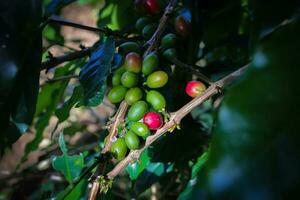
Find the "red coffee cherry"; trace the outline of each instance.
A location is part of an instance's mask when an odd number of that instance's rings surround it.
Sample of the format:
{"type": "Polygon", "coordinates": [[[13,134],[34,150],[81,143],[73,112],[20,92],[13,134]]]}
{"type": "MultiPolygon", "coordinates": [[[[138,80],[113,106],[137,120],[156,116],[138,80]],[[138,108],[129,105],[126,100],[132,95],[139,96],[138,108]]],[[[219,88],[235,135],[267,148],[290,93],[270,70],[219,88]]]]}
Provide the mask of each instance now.
{"type": "Polygon", "coordinates": [[[175,28],[177,33],[182,36],[185,37],[190,33],[191,26],[190,22],[187,19],[183,18],[185,17],[180,15],[176,17],[175,24],[175,28]]]}
{"type": "Polygon", "coordinates": [[[161,9],[159,4],[158,4],[157,0],[144,0],[144,6],[147,13],[151,15],[155,15],[159,13],[160,13],[161,9]]]}
{"type": "Polygon", "coordinates": [[[149,112],[145,114],[143,120],[144,124],[146,124],[149,128],[151,130],[156,130],[160,128],[163,124],[163,120],[160,114],[156,112],[149,112]]]}
{"type": "Polygon", "coordinates": [[[202,82],[198,81],[191,81],[189,82],[188,82],[186,86],[185,91],[190,97],[196,97],[202,94],[206,89],[206,87],[202,82]]]}

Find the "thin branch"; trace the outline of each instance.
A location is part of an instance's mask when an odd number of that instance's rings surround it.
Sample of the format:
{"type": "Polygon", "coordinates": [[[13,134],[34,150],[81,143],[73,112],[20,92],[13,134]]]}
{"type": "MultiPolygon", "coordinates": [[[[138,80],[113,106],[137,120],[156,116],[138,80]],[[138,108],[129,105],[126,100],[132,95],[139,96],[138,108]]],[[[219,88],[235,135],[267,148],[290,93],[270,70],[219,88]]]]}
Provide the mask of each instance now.
{"type": "Polygon", "coordinates": [[[244,74],[245,70],[249,67],[250,64],[249,63],[235,71],[228,75],[216,82],[216,85],[221,88],[222,88],[227,85],[228,85],[237,79],[243,74],[244,74]]]}
{"type": "Polygon", "coordinates": [[[165,9],[164,13],[160,20],[160,22],[155,32],[152,36],[151,39],[146,42],[145,46],[149,46],[148,47],[144,54],[144,57],[149,54],[149,53],[153,51],[153,50],[157,45],[166,27],[167,23],[168,20],[170,16],[174,9],[177,2],[177,0],[171,0],[168,5],[165,9]]]}
{"type": "Polygon", "coordinates": [[[203,81],[210,85],[214,84],[213,83],[213,81],[212,81],[206,76],[198,69],[197,69],[190,65],[184,63],[179,60],[175,57],[176,58],[170,58],[169,60],[174,64],[177,66],[182,67],[180,68],[186,69],[190,71],[200,78],[203,81]]]}
{"type": "Polygon", "coordinates": [[[189,113],[196,107],[204,102],[211,97],[219,93],[220,93],[220,89],[231,83],[239,77],[241,76],[248,66],[247,65],[228,75],[222,79],[210,85],[206,91],[201,95],[195,98],[181,108],[177,111],[170,114],[170,118],[168,122],[161,128],[157,130],[155,134],[150,136],[146,140],[145,145],[140,149],[132,151],[128,154],[128,156],[121,161],[107,174],[107,178],[112,179],[116,177],[127,165],[137,160],[140,156],[142,152],[165,133],[173,129],[179,125],[183,117],[184,117],[189,113]]]}
{"type": "Polygon", "coordinates": [[[93,182],[92,186],[88,200],[95,200],[100,187],[100,183],[96,180],[94,181],[93,182]]]}
{"type": "Polygon", "coordinates": [[[111,126],[107,141],[107,142],[101,153],[104,154],[108,152],[109,151],[112,144],[112,142],[113,138],[117,135],[118,131],[118,126],[124,122],[124,118],[127,110],[128,109],[128,105],[126,101],[122,101],[115,115],[113,120],[113,124],[111,126]]]}
{"type": "Polygon", "coordinates": [[[85,48],[81,50],[77,51],[67,54],[61,56],[55,57],[50,58],[49,60],[42,63],[41,70],[47,69],[46,70],[52,69],[51,68],[68,61],[71,61],[80,58],[90,55],[90,54],[94,48],[92,47],[88,47],[90,48],[85,48]]]}
{"type": "Polygon", "coordinates": [[[120,33],[121,32],[115,31],[110,30],[112,29],[106,28],[100,28],[92,27],[76,23],[65,19],[59,16],[55,15],[53,15],[48,18],[43,26],[47,25],[49,23],[57,24],[66,26],[70,26],[73,27],[90,31],[95,32],[103,33],[106,35],[114,36],[114,37],[123,39],[125,38],[127,38],[120,33]]]}
{"type": "Polygon", "coordinates": [[[80,77],[77,75],[65,75],[67,76],[62,76],[55,78],[47,80],[46,84],[47,83],[54,83],[54,82],[67,80],[75,78],[77,79],[80,77]]]}

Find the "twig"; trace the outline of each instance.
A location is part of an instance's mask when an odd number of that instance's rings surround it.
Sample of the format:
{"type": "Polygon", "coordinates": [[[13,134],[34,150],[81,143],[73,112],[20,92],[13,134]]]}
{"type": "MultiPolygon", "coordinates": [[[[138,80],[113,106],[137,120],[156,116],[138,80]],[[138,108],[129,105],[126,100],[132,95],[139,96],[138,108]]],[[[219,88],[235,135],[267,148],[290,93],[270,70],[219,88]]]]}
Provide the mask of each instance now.
{"type": "Polygon", "coordinates": [[[101,153],[104,154],[108,152],[109,151],[112,144],[112,140],[115,135],[117,135],[118,131],[118,126],[122,123],[124,122],[124,118],[128,107],[128,105],[126,101],[122,101],[114,117],[112,126],[111,126],[107,141],[107,142],[101,153]]]}
{"type": "Polygon", "coordinates": [[[149,53],[153,51],[153,50],[156,46],[160,39],[166,27],[167,22],[170,16],[170,15],[173,11],[177,2],[177,0],[171,0],[168,5],[165,9],[164,13],[160,20],[160,22],[155,32],[152,36],[151,39],[146,42],[145,46],[148,46],[144,54],[144,57],[149,54],[149,53]]]}
{"type": "Polygon", "coordinates": [[[100,28],[92,27],[76,23],[65,19],[59,16],[55,15],[53,15],[48,18],[42,28],[49,23],[60,24],[60,25],[69,26],[86,30],[96,32],[104,33],[106,35],[110,35],[119,38],[124,38],[122,39],[127,38],[120,33],[121,32],[115,31],[110,30],[112,29],[106,28],[100,28]]]}
{"type": "Polygon", "coordinates": [[[231,83],[236,79],[241,76],[241,75],[249,65],[243,67],[232,73],[220,80],[210,85],[206,91],[201,95],[195,98],[181,108],[177,111],[170,114],[170,118],[168,122],[161,128],[157,130],[155,134],[150,136],[146,140],[145,145],[140,149],[132,151],[128,154],[128,156],[121,161],[107,174],[107,178],[112,179],[116,177],[127,165],[137,160],[140,156],[142,152],[165,133],[173,129],[179,125],[183,117],[184,117],[189,113],[196,107],[211,97],[219,93],[220,93],[220,89],[227,85],[231,83]]]}
{"type": "Polygon", "coordinates": [[[206,76],[198,69],[197,69],[190,65],[184,63],[179,60],[175,57],[173,58],[168,59],[174,64],[177,66],[187,69],[193,73],[197,76],[203,81],[210,85],[214,84],[213,83],[213,81],[212,81],[206,76]]]}
{"type": "Polygon", "coordinates": [[[65,62],[80,58],[90,55],[90,54],[94,48],[92,47],[88,47],[90,48],[87,48],[77,51],[64,55],[57,57],[53,57],[51,58],[47,61],[43,62],[41,66],[41,70],[45,70],[43,69],[49,70],[49,69],[65,62]]]}
{"type": "Polygon", "coordinates": [[[46,84],[47,83],[53,83],[59,81],[67,80],[75,78],[77,79],[80,77],[77,75],[65,75],[67,76],[62,76],[55,78],[47,80],[46,84]]]}
{"type": "Polygon", "coordinates": [[[96,180],[94,181],[93,182],[92,186],[88,200],[95,200],[98,192],[99,191],[100,183],[96,180]]]}

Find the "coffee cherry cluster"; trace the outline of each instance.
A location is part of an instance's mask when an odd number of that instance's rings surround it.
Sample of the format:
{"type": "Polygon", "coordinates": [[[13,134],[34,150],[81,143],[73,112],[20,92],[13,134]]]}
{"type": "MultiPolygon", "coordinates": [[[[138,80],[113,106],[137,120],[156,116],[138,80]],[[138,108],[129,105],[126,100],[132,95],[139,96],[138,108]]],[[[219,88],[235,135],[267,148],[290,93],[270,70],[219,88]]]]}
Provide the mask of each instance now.
{"type": "MultiPolygon", "coordinates": [[[[139,44],[132,42],[126,42],[119,46],[118,52],[124,56],[123,65],[113,73],[111,81],[112,86],[107,95],[110,102],[114,104],[117,104],[124,101],[130,106],[126,115],[126,119],[124,124],[119,126],[118,134],[116,139],[112,144],[110,151],[118,161],[126,156],[128,149],[133,150],[138,149],[143,141],[154,131],[163,126],[163,119],[161,114],[164,110],[166,106],[166,101],[164,96],[157,90],[165,86],[168,81],[168,75],[166,72],[159,68],[159,57],[157,53],[153,52],[142,58],[139,44]]],[[[168,35],[162,42],[165,47],[172,47],[174,43],[173,39],[173,35],[168,35]]],[[[140,20],[136,23],[138,24],[140,20]]]]}
{"type": "MultiPolygon", "coordinates": [[[[143,49],[138,42],[125,42],[118,47],[118,52],[123,58],[123,65],[114,72],[111,81],[112,87],[108,93],[108,98],[112,104],[117,104],[124,101],[130,106],[126,115],[125,123],[118,125],[118,134],[112,143],[110,151],[118,161],[123,159],[129,150],[133,150],[138,149],[147,137],[153,132],[163,126],[163,119],[161,114],[165,114],[166,101],[164,97],[158,90],[166,85],[168,81],[168,74],[159,67],[159,58],[161,55],[169,59],[175,57],[176,51],[175,49],[176,37],[175,33],[165,33],[161,39],[159,48],[154,52],[142,57],[143,49]]],[[[136,32],[143,37],[144,40],[149,40],[153,35],[158,27],[158,23],[154,21],[150,16],[160,13],[163,6],[158,0],[135,0],[136,7],[146,15],[138,19],[135,24],[136,32]]],[[[187,36],[186,28],[188,24],[178,16],[175,21],[175,29],[178,35],[187,36]]]]}

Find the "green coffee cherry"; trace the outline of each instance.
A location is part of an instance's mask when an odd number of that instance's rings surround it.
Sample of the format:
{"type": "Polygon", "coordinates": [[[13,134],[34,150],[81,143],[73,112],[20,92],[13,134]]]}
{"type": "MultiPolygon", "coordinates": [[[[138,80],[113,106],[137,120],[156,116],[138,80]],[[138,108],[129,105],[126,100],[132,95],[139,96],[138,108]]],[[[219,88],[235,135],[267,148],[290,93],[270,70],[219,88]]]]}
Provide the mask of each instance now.
{"type": "Polygon", "coordinates": [[[147,79],[146,83],[149,88],[160,88],[164,86],[168,81],[168,76],[166,72],[162,71],[158,71],[154,72],[147,77],[147,79]]]}
{"type": "Polygon", "coordinates": [[[142,64],[142,73],[145,75],[149,75],[151,73],[158,67],[159,61],[157,54],[153,52],[154,53],[151,53],[144,58],[142,64]]]}
{"type": "Polygon", "coordinates": [[[115,73],[112,78],[112,85],[115,86],[122,84],[121,83],[121,74],[117,73],[115,73]]]}
{"type": "Polygon", "coordinates": [[[158,110],[157,111],[162,109],[165,108],[166,104],[166,101],[162,94],[157,91],[153,90],[152,90],[148,92],[146,97],[146,101],[149,103],[150,103],[154,110],[158,110]]]}
{"type": "Polygon", "coordinates": [[[168,49],[163,52],[163,56],[167,58],[168,59],[174,58],[176,55],[176,50],[173,48],[169,48],[171,49],[168,49]]]}
{"type": "Polygon", "coordinates": [[[131,127],[131,131],[135,133],[137,135],[143,137],[148,137],[146,136],[150,135],[150,131],[148,127],[144,123],[140,122],[134,122],[131,127]]]}
{"type": "Polygon", "coordinates": [[[122,44],[119,47],[118,52],[122,55],[126,55],[131,52],[134,52],[139,54],[141,53],[141,49],[140,45],[139,45],[135,42],[126,42],[122,44]]]}
{"type": "Polygon", "coordinates": [[[139,101],[135,103],[130,107],[130,108],[128,112],[127,118],[129,119],[127,120],[134,121],[139,121],[144,115],[147,112],[148,108],[148,104],[144,101],[139,101]]]}
{"type": "Polygon", "coordinates": [[[132,131],[128,131],[125,136],[125,142],[128,148],[132,150],[138,149],[139,147],[140,142],[138,136],[134,133],[132,131]]]}
{"type": "Polygon", "coordinates": [[[114,74],[118,74],[122,75],[126,70],[124,66],[122,66],[118,68],[114,73],[114,74]]]}
{"type": "Polygon", "coordinates": [[[118,86],[114,86],[109,92],[108,94],[108,98],[111,103],[117,103],[121,102],[124,98],[126,94],[127,89],[123,86],[119,85],[118,86]]]}
{"type": "Polygon", "coordinates": [[[124,138],[119,138],[113,143],[112,144],[110,151],[117,160],[122,160],[125,156],[127,152],[127,146],[124,138]]]}
{"type": "Polygon", "coordinates": [[[147,17],[142,17],[140,18],[136,21],[135,28],[140,32],[142,32],[143,28],[152,21],[147,17]]]}
{"type": "Polygon", "coordinates": [[[132,72],[126,71],[128,72],[123,73],[123,75],[121,77],[121,81],[122,85],[128,88],[131,88],[137,85],[138,81],[138,75],[132,72]]]}
{"type": "Polygon", "coordinates": [[[140,88],[136,87],[134,88],[132,88],[128,90],[125,97],[125,101],[130,105],[131,105],[138,101],[142,98],[143,94],[142,90],[140,88]]]}
{"type": "Polygon", "coordinates": [[[146,39],[150,39],[156,30],[157,26],[157,24],[155,23],[151,23],[147,25],[143,28],[142,33],[142,34],[146,39]]]}
{"type": "Polygon", "coordinates": [[[169,48],[171,48],[175,46],[176,38],[175,34],[171,33],[170,33],[166,35],[162,38],[161,42],[161,46],[166,49],[169,48]]]}

